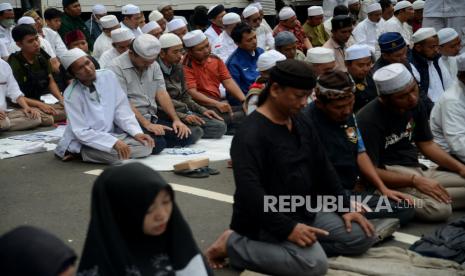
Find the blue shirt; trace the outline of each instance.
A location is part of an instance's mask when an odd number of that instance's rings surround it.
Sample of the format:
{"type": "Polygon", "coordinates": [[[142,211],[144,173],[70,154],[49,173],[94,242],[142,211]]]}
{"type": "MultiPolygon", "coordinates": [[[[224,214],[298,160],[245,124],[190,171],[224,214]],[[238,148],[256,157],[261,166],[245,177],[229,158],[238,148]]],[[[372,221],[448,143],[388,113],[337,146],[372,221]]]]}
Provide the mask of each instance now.
{"type": "Polygon", "coordinates": [[[246,51],[238,47],[231,55],[228,59],[226,63],[228,69],[232,77],[241,89],[245,96],[248,93],[250,85],[256,80],[259,75],[259,71],[257,69],[257,63],[258,57],[265,51],[262,49],[257,47],[253,55],[246,51]]]}

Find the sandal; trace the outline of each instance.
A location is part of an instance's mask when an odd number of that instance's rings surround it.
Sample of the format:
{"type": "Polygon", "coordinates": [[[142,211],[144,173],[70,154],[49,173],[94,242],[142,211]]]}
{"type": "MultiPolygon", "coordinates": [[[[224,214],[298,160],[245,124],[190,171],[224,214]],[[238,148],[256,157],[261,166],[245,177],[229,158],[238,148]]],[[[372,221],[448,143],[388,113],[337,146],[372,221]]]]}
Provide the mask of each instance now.
{"type": "Polygon", "coordinates": [[[174,171],[175,174],[191,178],[206,178],[210,176],[210,174],[202,168],[198,168],[200,169],[188,170],[178,171],[174,171]]]}

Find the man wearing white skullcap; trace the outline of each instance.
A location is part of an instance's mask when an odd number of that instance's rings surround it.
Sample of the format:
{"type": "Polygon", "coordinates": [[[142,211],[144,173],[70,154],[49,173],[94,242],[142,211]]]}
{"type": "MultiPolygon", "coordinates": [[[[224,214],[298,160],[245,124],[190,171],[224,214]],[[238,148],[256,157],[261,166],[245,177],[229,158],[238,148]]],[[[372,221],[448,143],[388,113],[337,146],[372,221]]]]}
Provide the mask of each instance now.
{"type": "Polygon", "coordinates": [[[183,67],[181,62],[183,54],[183,44],[180,38],[172,33],[167,33],[160,36],[161,51],[157,60],[163,73],[166,89],[172,99],[173,105],[179,118],[190,128],[194,140],[201,138],[214,139],[221,138],[226,131],[226,125],[221,117],[214,111],[206,108],[193,101],[187,90],[184,76],[183,67]],[[196,138],[197,135],[201,137],[196,138]]]}
{"type": "Polygon", "coordinates": [[[377,97],[378,93],[372,77],[371,70],[373,63],[373,58],[371,50],[368,45],[356,44],[346,49],[345,60],[347,71],[351,76],[355,86],[355,102],[353,106],[353,112],[356,113],[369,102],[377,97]]]}
{"type": "Polygon", "coordinates": [[[166,31],[169,33],[173,33],[177,35],[182,39],[183,36],[188,32],[187,25],[182,19],[173,19],[173,20],[167,23],[167,26],[166,31]]]}
{"type": "Polygon", "coordinates": [[[414,11],[412,5],[409,1],[405,0],[397,3],[394,7],[394,16],[392,17],[383,24],[382,33],[393,32],[397,32],[401,34],[405,41],[411,48],[413,47],[412,34],[413,32],[411,26],[407,22],[413,19],[414,15],[414,11]]]}
{"type": "Polygon", "coordinates": [[[167,22],[166,20],[161,13],[157,10],[153,10],[149,15],[149,21],[153,21],[157,23],[159,25],[163,32],[165,32],[167,22]]]}
{"type": "Polygon", "coordinates": [[[137,37],[142,34],[142,32],[139,26],[139,25],[142,15],[139,7],[132,4],[128,4],[122,7],[122,14],[124,18],[122,22],[121,23],[121,28],[125,28],[131,30],[133,33],[135,37],[137,37]]]}
{"type": "Polygon", "coordinates": [[[4,84],[0,86],[0,131],[4,131],[9,130],[14,131],[32,129],[40,125],[41,121],[40,113],[35,109],[31,108],[28,104],[25,96],[21,91],[19,86],[8,63],[1,59],[0,60],[0,82],[4,84]],[[7,96],[11,102],[19,105],[21,109],[17,108],[7,111],[7,96]]]}
{"type": "Polygon", "coordinates": [[[101,56],[99,60],[98,60],[101,68],[106,68],[110,66],[116,58],[127,51],[133,39],[135,38],[132,32],[128,29],[119,28],[111,31],[111,39],[112,41],[111,48],[105,51],[101,56]]]}
{"type": "Polygon", "coordinates": [[[163,31],[159,25],[154,21],[150,21],[150,22],[144,25],[141,30],[142,30],[143,33],[147,33],[152,35],[158,39],[161,35],[163,32],[163,31]]]}
{"type": "Polygon", "coordinates": [[[13,8],[10,3],[0,3],[0,57],[6,59],[10,54],[8,50],[10,44],[14,42],[11,35],[11,31],[15,23],[15,16],[13,10],[13,8]]]}
{"type": "Polygon", "coordinates": [[[416,206],[422,206],[422,208],[415,208],[417,218],[428,221],[443,221],[448,219],[452,213],[452,208],[465,208],[465,177],[465,166],[445,152],[434,142],[428,120],[429,116],[423,103],[419,99],[419,89],[412,75],[404,65],[396,63],[384,67],[375,72],[373,77],[380,95],[378,99],[372,101],[357,113],[356,118],[364,140],[367,152],[377,169],[378,174],[387,186],[391,186],[412,196],[416,206]],[[419,164],[418,157],[419,152],[445,169],[439,173],[436,168],[429,169],[419,164]]]}
{"type": "Polygon", "coordinates": [[[382,26],[380,23],[382,16],[382,9],[380,3],[373,3],[367,7],[367,18],[365,19],[356,26],[353,31],[352,34],[356,42],[360,44],[365,44],[370,46],[376,49],[376,56],[378,57],[381,55],[377,41],[379,36],[382,32],[382,26]]]}
{"type": "Polygon", "coordinates": [[[109,70],[96,70],[91,60],[82,50],[75,48],[65,53],[61,58],[64,68],[75,78],[64,92],[66,109],[68,113],[68,123],[64,133],[55,150],[55,154],[64,160],[69,160],[80,154],[83,161],[88,162],[111,164],[119,163],[123,160],[131,158],[142,158],[150,155],[154,146],[154,142],[152,138],[144,134],[137,121],[131,108],[126,95],[122,89],[114,73],[109,70]]]}
{"type": "Polygon", "coordinates": [[[107,15],[107,10],[105,6],[101,4],[97,4],[93,6],[92,11],[91,17],[85,22],[86,25],[89,30],[91,37],[94,41],[99,37],[102,32],[102,26],[100,20],[102,17],[107,15]]]}
{"type": "MultiPolygon", "coordinates": [[[[227,13],[222,19],[224,28],[217,41],[213,44],[211,44],[212,52],[214,54],[221,58],[225,63],[229,57],[237,48],[237,46],[231,36],[232,31],[236,25],[237,25],[242,21],[239,15],[235,13],[227,13]]],[[[258,40],[257,43],[258,45],[258,40]]]]}
{"type": "Polygon", "coordinates": [[[419,0],[415,0],[417,1],[413,2],[412,6],[414,10],[414,16],[410,24],[411,24],[413,31],[414,34],[418,29],[422,27],[423,16],[424,2],[425,1],[419,0]]]}
{"type": "Polygon", "coordinates": [[[171,5],[167,3],[161,3],[157,8],[158,11],[163,15],[167,22],[169,22],[174,19],[181,19],[183,20],[185,24],[187,24],[187,20],[182,16],[178,16],[174,15],[174,11],[171,5]]]}
{"type": "Polygon", "coordinates": [[[289,7],[283,7],[279,13],[279,24],[274,28],[273,32],[273,36],[276,36],[280,32],[285,31],[289,31],[293,33],[297,39],[297,48],[305,54],[308,49],[312,48],[312,45],[304,32],[300,22],[298,21],[295,13],[293,9],[289,7]]]}
{"type": "Polygon", "coordinates": [[[465,53],[457,57],[458,68],[455,82],[445,92],[445,93],[435,105],[431,113],[430,123],[435,142],[443,149],[463,163],[465,163],[465,53]]]}
{"type": "Polygon", "coordinates": [[[242,14],[246,23],[256,32],[257,38],[257,46],[263,49],[274,49],[274,43],[273,34],[271,28],[263,23],[263,18],[260,13],[259,9],[254,5],[251,4],[245,8],[242,14]]]}
{"type": "Polygon", "coordinates": [[[98,60],[104,52],[112,48],[111,31],[118,29],[121,27],[119,22],[115,15],[107,15],[100,18],[100,23],[102,27],[102,32],[95,42],[94,45],[94,49],[91,55],[98,60]]]}
{"type": "Polygon", "coordinates": [[[286,56],[275,50],[270,50],[260,55],[257,62],[257,69],[260,73],[259,77],[255,81],[250,87],[248,92],[246,96],[246,99],[243,105],[246,113],[248,115],[255,111],[257,107],[258,97],[265,87],[269,79],[270,75],[270,71],[276,64],[276,62],[286,60],[286,56]]]}
{"type": "Polygon", "coordinates": [[[306,35],[310,41],[313,47],[320,47],[330,38],[328,33],[325,31],[323,23],[323,10],[321,6],[310,6],[307,11],[308,17],[304,25],[303,24],[303,29],[306,35]]]}
{"type": "Polygon", "coordinates": [[[187,126],[181,121],[177,115],[170,97],[166,90],[165,84],[162,72],[159,65],[156,60],[161,49],[160,42],[154,36],[147,34],[143,34],[134,39],[131,44],[129,50],[117,57],[109,67],[116,74],[121,86],[126,93],[139,123],[143,129],[144,133],[149,134],[155,141],[155,147],[152,154],[158,154],[166,147],[183,147],[192,144],[196,142],[193,138],[199,139],[199,136],[195,137],[191,136],[191,132],[187,126]],[[159,118],[158,104],[167,116],[163,118],[159,118]]]}
{"type": "Polygon", "coordinates": [[[361,5],[360,0],[348,0],[348,4],[349,14],[355,23],[354,25],[357,25],[361,20],[360,21],[359,16],[361,9],[361,5]]]}
{"type": "Polygon", "coordinates": [[[334,51],[335,50],[321,47],[315,47],[307,51],[307,55],[305,60],[311,64],[315,74],[315,76],[319,76],[327,72],[335,70],[336,63],[334,51]]]}
{"type": "Polygon", "coordinates": [[[210,25],[204,32],[207,37],[209,41],[210,45],[214,45],[217,41],[219,38],[219,36],[223,30],[224,26],[223,25],[222,19],[223,17],[226,13],[224,6],[221,4],[217,4],[212,6],[208,9],[207,14],[209,20],[211,24],[210,25]]]}
{"type": "Polygon", "coordinates": [[[421,78],[420,85],[425,88],[428,87],[427,94],[433,103],[437,101],[444,92],[448,85],[452,80],[447,78],[450,76],[443,74],[439,64],[439,56],[438,50],[439,42],[437,34],[434,28],[420,28],[413,36],[414,47],[412,53],[412,62],[420,74],[421,78]]]}
{"type": "Polygon", "coordinates": [[[196,102],[201,105],[208,108],[213,108],[225,121],[228,127],[228,133],[233,133],[240,123],[244,116],[241,106],[232,106],[227,102],[222,99],[219,87],[221,83],[227,91],[227,96],[235,99],[242,103],[246,99],[241,90],[232,78],[224,62],[218,57],[210,54],[210,48],[208,40],[204,33],[198,29],[190,32],[183,37],[184,45],[188,51],[183,61],[186,84],[189,93],[196,102]]]}
{"type": "Polygon", "coordinates": [[[462,41],[462,46],[464,46],[465,40],[463,28],[464,28],[465,16],[465,6],[463,1],[447,0],[425,0],[423,15],[422,27],[433,27],[437,31],[447,27],[455,29],[459,35],[462,41]]]}
{"type": "MultiPolygon", "coordinates": [[[[445,28],[438,31],[439,45],[439,51],[441,55],[439,62],[441,70],[443,74],[448,74],[449,78],[457,81],[457,65],[456,56],[459,54],[462,47],[460,37],[458,33],[452,28],[445,28]]],[[[446,84],[447,88],[450,84],[446,84]]]]}

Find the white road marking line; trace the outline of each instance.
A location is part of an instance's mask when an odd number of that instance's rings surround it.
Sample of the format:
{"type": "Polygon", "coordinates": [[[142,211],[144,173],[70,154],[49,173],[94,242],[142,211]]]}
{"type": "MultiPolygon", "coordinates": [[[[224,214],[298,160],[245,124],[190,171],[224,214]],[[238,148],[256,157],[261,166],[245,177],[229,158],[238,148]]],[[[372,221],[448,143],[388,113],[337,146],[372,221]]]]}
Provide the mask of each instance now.
{"type": "MultiPolygon", "coordinates": [[[[170,183],[175,191],[186,193],[198,196],[232,204],[233,202],[233,196],[221,193],[211,191],[204,189],[173,183],[170,183]]],[[[412,244],[421,238],[420,237],[404,233],[399,232],[395,232],[393,235],[394,239],[397,241],[408,244],[412,244]]],[[[98,170],[93,170],[85,172],[85,174],[94,175],[98,176],[104,171],[100,169],[96,169],[98,170]]]]}

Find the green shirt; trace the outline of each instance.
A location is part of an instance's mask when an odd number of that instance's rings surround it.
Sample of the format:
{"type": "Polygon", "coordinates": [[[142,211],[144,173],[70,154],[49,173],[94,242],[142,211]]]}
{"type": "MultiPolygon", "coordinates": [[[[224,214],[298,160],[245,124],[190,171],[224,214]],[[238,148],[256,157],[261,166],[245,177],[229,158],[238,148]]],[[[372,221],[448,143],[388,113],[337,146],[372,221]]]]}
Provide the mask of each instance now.
{"type": "Polygon", "coordinates": [[[65,36],[68,32],[73,31],[78,29],[82,31],[84,34],[86,38],[87,44],[88,42],[89,51],[92,51],[94,42],[90,35],[90,33],[84,21],[79,17],[72,17],[66,14],[63,14],[61,18],[62,22],[61,26],[58,32],[63,40],[64,42],[65,40],[65,36]]]}
{"type": "Polygon", "coordinates": [[[34,59],[32,64],[27,62],[20,52],[18,52],[9,56],[8,62],[13,72],[13,74],[25,96],[33,99],[40,100],[40,96],[45,94],[50,93],[48,88],[49,82],[49,76],[51,75],[52,71],[50,63],[45,57],[37,55],[34,59]],[[29,68],[30,72],[29,74],[27,68],[29,68]]]}
{"type": "Polygon", "coordinates": [[[317,25],[319,26],[314,27],[310,26],[307,22],[303,25],[303,28],[304,32],[309,39],[313,47],[320,47],[330,38],[328,34],[326,32],[323,24],[317,25]]]}

